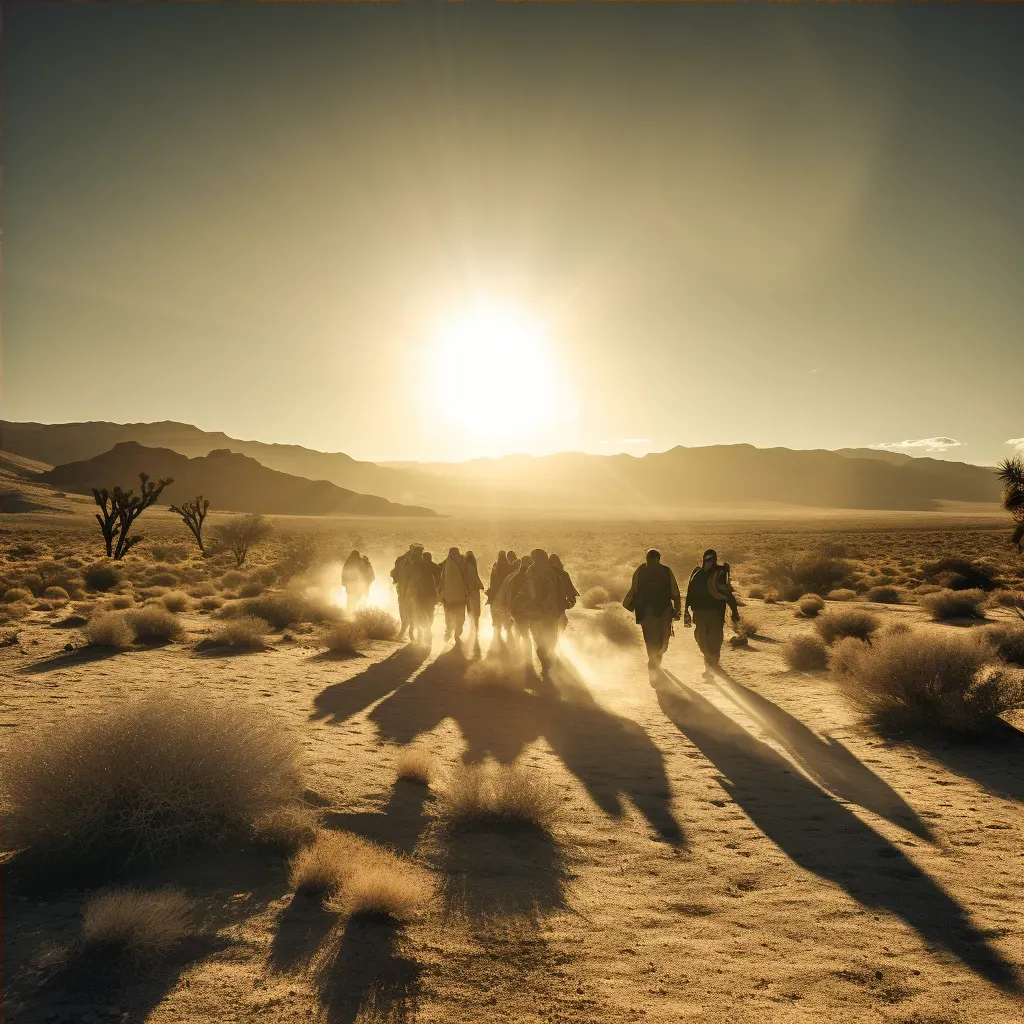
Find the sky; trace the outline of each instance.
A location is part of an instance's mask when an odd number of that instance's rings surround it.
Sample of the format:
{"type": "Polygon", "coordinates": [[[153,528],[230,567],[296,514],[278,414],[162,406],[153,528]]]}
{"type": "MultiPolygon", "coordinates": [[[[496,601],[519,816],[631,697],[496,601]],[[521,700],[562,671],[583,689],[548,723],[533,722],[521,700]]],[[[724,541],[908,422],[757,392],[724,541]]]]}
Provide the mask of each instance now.
{"type": "Polygon", "coordinates": [[[296,443],[370,460],[451,460],[521,451],[634,452],[727,442],[810,449],[891,445],[893,450],[991,465],[1024,443],[1024,131],[1024,6],[1014,5],[418,5],[7,5],[3,27],[3,418],[46,422],[179,420],[246,439],[296,443]]]}

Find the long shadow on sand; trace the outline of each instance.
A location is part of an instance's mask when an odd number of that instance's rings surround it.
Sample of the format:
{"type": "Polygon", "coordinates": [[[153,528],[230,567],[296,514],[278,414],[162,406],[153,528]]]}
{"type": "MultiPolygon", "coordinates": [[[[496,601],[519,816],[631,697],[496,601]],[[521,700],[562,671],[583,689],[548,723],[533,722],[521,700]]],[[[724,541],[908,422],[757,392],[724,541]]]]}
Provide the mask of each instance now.
{"type": "Polygon", "coordinates": [[[340,724],[401,686],[410,678],[429,656],[430,650],[426,645],[410,645],[397,650],[382,661],[376,662],[360,673],[347,680],[327,686],[314,700],[314,709],[310,717],[314,720],[327,720],[329,724],[340,724]]]}
{"type": "Polygon", "coordinates": [[[387,846],[407,855],[412,853],[430,819],[423,809],[431,794],[427,787],[410,781],[398,780],[393,786],[386,804],[381,812],[325,812],[323,818],[324,826],[334,829],[352,832],[372,841],[387,846]]]}
{"type": "Polygon", "coordinates": [[[1004,721],[992,736],[987,736],[983,742],[969,742],[953,744],[924,737],[916,740],[916,746],[955,774],[972,779],[996,796],[1020,802],[1024,800],[1024,733],[1004,721]]]}
{"type": "Polygon", "coordinates": [[[857,804],[921,838],[932,841],[932,833],[928,826],[896,791],[867,767],[838,740],[820,737],[799,720],[754,690],[740,683],[719,666],[714,671],[714,681],[721,692],[756,721],[822,786],[844,800],[857,804]]]}
{"type": "Polygon", "coordinates": [[[785,757],[753,736],[697,692],[666,671],[665,678],[675,685],[659,688],[659,702],[665,714],[723,775],[719,781],[752,821],[798,865],[839,886],[864,906],[892,911],[928,941],[943,947],[985,978],[1007,990],[1019,991],[1022,985],[1013,965],[990,947],[959,904],[906,857],[904,853],[800,773],[794,771],[785,757]]]}
{"type": "Polygon", "coordinates": [[[469,663],[457,648],[440,655],[411,682],[399,688],[374,708],[369,717],[384,739],[406,744],[450,718],[457,723],[466,741],[465,762],[475,762],[488,755],[505,764],[514,760],[528,745],[543,737],[606,814],[617,819],[624,815],[623,797],[629,798],[663,840],[679,847],[685,846],[685,837],[671,810],[669,785],[661,752],[637,723],[599,706],[575,671],[565,661],[557,663],[548,682],[532,676],[530,690],[506,686],[468,683],[464,677],[469,663]]]}
{"type": "Polygon", "coordinates": [[[42,674],[60,669],[72,668],[81,665],[109,659],[125,653],[125,651],[111,648],[95,647],[84,647],[66,652],[62,652],[24,667],[19,670],[21,674],[33,675],[42,674]]]}

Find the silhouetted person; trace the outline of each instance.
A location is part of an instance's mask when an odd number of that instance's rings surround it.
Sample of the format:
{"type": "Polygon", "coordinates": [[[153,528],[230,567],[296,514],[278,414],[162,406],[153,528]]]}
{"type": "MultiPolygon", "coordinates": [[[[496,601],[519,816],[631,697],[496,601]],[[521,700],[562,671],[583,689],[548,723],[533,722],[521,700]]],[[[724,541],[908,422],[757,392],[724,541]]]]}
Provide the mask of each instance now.
{"type": "Polygon", "coordinates": [[[363,555],[361,559],[362,567],[362,575],[365,587],[365,598],[368,602],[372,585],[375,579],[375,573],[373,569],[372,564],[368,556],[363,555]]]}
{"type": "Polygon", "coordinates": [[[557,578],[561,589],[563,601],[563,607],[558,626],[559,635],[568,626],[566,611],[575,606],[579,592],[573,583],[568,573],[563,567],[560,557],[556,554],[550,554],[549,563],[557,578]]]}
{"type": "Polygon", "coordinates": [[[489,584],[485,592],[491,611],[492,623],[495,635],[499,640],[503,639],[502,633],[508,626],[507,616],[498,602],[498,596],[504,583],[512,569],[506,551],[499,551],[497,558],[490,571],[489,584]]]}
{"type": "Polygon", "coordinates": [[[423,552],[411,565],[409,584],[409,596],[411,616],[411,638],[415,641],[430,643],[434,611],[438,598],[436,566],[433,562],[431,552],[423,552]]]}
{"type": "Polygon", "coordinates": [[[472,551],[467,551],[465,558],[466,563],[467,599],[467,612],[470,622],[471,634],[473,639],[474,653],[479,652],[479,624],[481,612],[483,584],[479,574],[476,556],[472,551]]]}
{"type": "Polygon", "coordinates": [[[500,616],[506,625],[509,642],[517,646],[525,647],[525,655],[530,655],[530,641],[528,632],[524,635],[517,627],[511,612],[511,596],[524,581],[525,574],[529,569],[531,562],[530,555],[525,555],[520,559],[510,562],[510,570],[499,590],[496,601],[496,605],[500,616]]]}
{"type": "Polygon", "coordinates": [[[451,547],[442,565],[439,591],[443,605],[445,620],[445,631],[444,638],[446,642],[454,636],[456,643],[460,642],[464,626],[469,595],[469,587],[466,561],[457,547],[451,547]]]}
{"type": "Polygon", "coordinates": [[[412,615],[410,606],[408,585],[410,577],[408,570],[412,560],[418,560],[422,551],[422,545],[411,544],[408,551],[398,557],[390,574],[397,590],[401,628],[399,634],[399,640],[403,637],[407,630],[411,630],[412,615]]]}
{"type": "Polygon", "coordinates": [[[622,603],[626,609],[634,612],[637,623],[641,626],[648,655],[648,665],[653,681],[668,647],[673,622],[681,617],[681,599],[679,587],[671,568],[661,563],[659,551],[652,549],[647,552],[645,562],[635,570],[629,590],[622,603]]]}
{"type": "Polygon", "coordinates": [[[718,665],[723,640],[725,611],[727,605],[731,608],[733,624],[739,621],[739,612],[729,579],[729,564],[717,564],[717,553],[711,548],[704,552],[701,566],[695,567],[691,573],[684,605],[684,625],[689,627],[691,623],[690,612],[692,608],[696,643],[704,657],[706,666],[712,667],[718,665]]]}
{"type": "Polygon", "coordinates": [[[548,673],[558,640],[558,625],[564,610],[564,601],[560,582],[544,550],[539,548],[531,551],[529,567],[524,571],[522,567],[509,581],[509,608],[519,636],[532,638],[543,673],[548,673]]]}
{"type": "Polygon", "coordinates": [[[368,593],[368,586],[365,581],[362,557],[357,550],[353,550],[345,561],[342,571],[342,582],[346,590],[346,606],[348,611],[353,611],[364,602],[368,593]]]}

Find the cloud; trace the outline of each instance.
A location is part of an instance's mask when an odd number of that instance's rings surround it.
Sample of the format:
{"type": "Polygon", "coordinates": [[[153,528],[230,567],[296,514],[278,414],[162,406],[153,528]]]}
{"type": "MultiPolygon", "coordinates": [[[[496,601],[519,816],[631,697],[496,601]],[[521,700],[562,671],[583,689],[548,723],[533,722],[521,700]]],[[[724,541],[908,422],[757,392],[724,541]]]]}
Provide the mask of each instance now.
{"type": "Polygon", "coordinates": [[[1005,444],[1012,446],[1016,448],[1024,448],[1024,437],[1020,437],[1006,440],[1005,444]]]}
{"type": "Polygon", "coordinates": [[[869,447],[876,449],[906,451],[923,450],[927,452],[943,452],[953,448],[964,446],[964,443],[950,437],[933,437],[929,438],[906,440],[899,442],[874,444],[869,447]]]}

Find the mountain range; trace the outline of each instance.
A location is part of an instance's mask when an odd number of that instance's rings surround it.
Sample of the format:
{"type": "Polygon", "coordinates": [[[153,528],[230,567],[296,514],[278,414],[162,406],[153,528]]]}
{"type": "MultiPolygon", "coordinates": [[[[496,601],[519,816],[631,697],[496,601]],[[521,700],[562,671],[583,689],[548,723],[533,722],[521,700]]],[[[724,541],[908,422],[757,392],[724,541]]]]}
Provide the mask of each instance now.
{"type": "MultiPolygon", "coordinates": [[[[754,505],[766,503],[837,509],[933,510],[944,502],[997,503],[1001,487],[991,468],[871,449],[814,450],[762,449],[747,445],[683,447],[643,456],[564,453],[541,457],[518,455],[456,463],[374,463],[358,461],[343,453],[326,453],[298,446],[241,440],[181,423],[118,424],[103,422],[49,424],[0,423],[0,448],[20,456],[66,469],[66,463],[92,460],[125,441],[200,459],[223,449],[248,458],[267,470],[329,484],[362,496],[377,495],[389,502],[427,506],[443,512],[562,511],[583,514],[662,512],[705,505],[754,505]]],[[[154,465],[145,469],[152,476],[177,474],[154,465]]],[[[343,500],[318,494],[317,507],[343,500]]]]}

